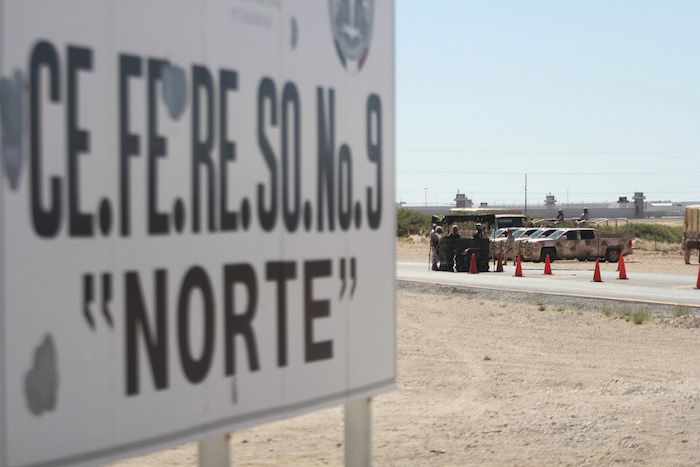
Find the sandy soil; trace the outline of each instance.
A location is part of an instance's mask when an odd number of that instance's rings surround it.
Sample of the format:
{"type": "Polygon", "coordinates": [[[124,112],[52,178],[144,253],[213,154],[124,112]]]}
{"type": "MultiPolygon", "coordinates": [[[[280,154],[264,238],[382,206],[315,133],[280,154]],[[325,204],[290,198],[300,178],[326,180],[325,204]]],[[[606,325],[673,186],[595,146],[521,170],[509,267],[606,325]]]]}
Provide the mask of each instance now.
{"type": "MultiPolygon", "coordinates": [[[[689,316],[667,319],[649,319],[639,326],[601,308],[557,307],[527,300],[512,302],[485,299],[477,293],[457,295],[421,294],[399,289],[397,296],[398,389],[373,398],[373,465],[665,465],[700,465],[700,317],[689,316]]],[[[230,439],[232,465],[254,466],[283,465],[343,465],[343,409],[339,407],[234,433],[230,439]]],[[[681,254],[636,252],[625,260],[628,270],[697,274],[698,264],[684,266],[681,254]]],[[[190,444],[112,465],[116,466],[158,466],[197,465],[196,444],[190,444]]],[[[427,261],[427,244],[418,241],[397,243],[397,261],[427,261]]],[[[566,263],[580,267],[589,263],[557,262],[557,267],[566,263]]]]}

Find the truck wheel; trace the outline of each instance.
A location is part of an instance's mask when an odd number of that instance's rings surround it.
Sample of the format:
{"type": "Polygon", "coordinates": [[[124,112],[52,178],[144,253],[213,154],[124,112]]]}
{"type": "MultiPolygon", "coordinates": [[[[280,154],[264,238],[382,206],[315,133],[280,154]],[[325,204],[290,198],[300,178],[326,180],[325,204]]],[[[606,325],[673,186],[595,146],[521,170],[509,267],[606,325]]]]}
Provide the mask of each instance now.
{"type": "Polygon", "coordinates": [[[541,262],[546,262],[546,258],[548,254],[549,256],[550,262],[552,262],[556,260],[556,250],[553,248],[546,248],[541,251],[541,259],[540,257],[541,262]]]}
{"type": "Polygon", "coordinates": [[[619,261],[620,255],[620,250],[618,249],[608,249],[606,253],[605,258],[608,262],[612,262],[615,263],[619,261]]]}

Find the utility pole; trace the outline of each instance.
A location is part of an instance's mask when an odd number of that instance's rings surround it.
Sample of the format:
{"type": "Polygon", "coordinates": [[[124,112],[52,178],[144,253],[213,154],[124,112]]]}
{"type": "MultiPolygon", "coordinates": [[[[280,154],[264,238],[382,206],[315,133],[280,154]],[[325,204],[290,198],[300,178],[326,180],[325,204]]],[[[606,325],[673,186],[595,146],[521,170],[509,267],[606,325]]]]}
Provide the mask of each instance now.
{"type": "Polygon", "coordinates": [[[525,190],[524,194],[525,198],[524,209],[524,213],[522,214],[527,214],[527,173],[525,173],[525,190]]]}
{"type": "Polygon", "coordinates": [[[426,187],[424,188],[425,192],[425,206],[427,206],[427,196],[428,188],[426,187]]]}

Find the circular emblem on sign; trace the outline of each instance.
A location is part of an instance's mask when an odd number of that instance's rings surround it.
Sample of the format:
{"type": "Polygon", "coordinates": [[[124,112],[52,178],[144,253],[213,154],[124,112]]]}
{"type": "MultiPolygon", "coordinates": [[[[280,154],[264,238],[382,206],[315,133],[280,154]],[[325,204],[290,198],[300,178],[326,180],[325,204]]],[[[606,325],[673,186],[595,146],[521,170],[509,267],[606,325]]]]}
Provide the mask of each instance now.
{"type": "Polygon", "coordinates": [[[368,54],[372,35],[374,15],[374,0],[329,0],[331,23],[336,51],[341,63],[348,71],[355,73],[361,70],[368,54]]]}

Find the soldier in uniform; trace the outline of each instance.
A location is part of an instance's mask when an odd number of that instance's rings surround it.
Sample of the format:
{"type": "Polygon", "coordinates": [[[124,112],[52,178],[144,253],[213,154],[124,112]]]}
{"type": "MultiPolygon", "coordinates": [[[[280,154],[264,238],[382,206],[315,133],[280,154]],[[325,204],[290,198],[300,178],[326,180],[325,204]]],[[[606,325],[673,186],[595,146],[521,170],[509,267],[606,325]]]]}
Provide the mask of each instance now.
{"type": "Polygon", "coordinates": [[[483,238],[484,234],[484,230],[482,225],[481,223],[477,223],[476,226],[476,231],[473,235],[474,240],[475,239],[478,239],[483,238]]]}
{"type": "Polygon", "coordinates": [[[589,218],[590,216],[587,207],[584,207],[583,212],[581,215],[579,220],[578,221],[579,224],[585,224],[589,218]]]}
{"type": "Polygon", "coordinates": [[[563,209],[559,209],[558,212],[557,216],[554,221],[555,225],[559,226],[563,225],[564,220],[564,216],[563,209]]]}
{"type": "Polygon", "coordinates": [[[453,271],[456,260],[455,256],[457,248],[456,248],[458,241],[461,236],[457,225],[453,225],[451,229],[451,233],[445,237],[442,238],[440,244],[440,256],[441,254],[440,270],[453,271]]]}
{"type": "Polygon", "coordinates": [[[509,230],[507,236],[505,243],[504,264],[508,265],[507,264],[509,258],[513,258],[515,262],[514,249],[515,238],[513,234],[513,230],[509,230]]]}
{"type": "MultiPolygon", "coordinates": [[[[690,264],[690,256],[692,248],[689,247],[688,244],[689,243],[685,235],[682,239],[681,244],[681,249],[683,250],[684,256],[685,264],[690,264]]],[[[699,257],[699,262],[700,260],[700,255],[699,257]]]]}
{"type": "Polygon", "coordinates": [[[438,260],[439,262],[438,247],[442,233],[442,228],[437,225],[431,233],[430,244],[431,256],[432,270],[438,270],[438,260]]]}

